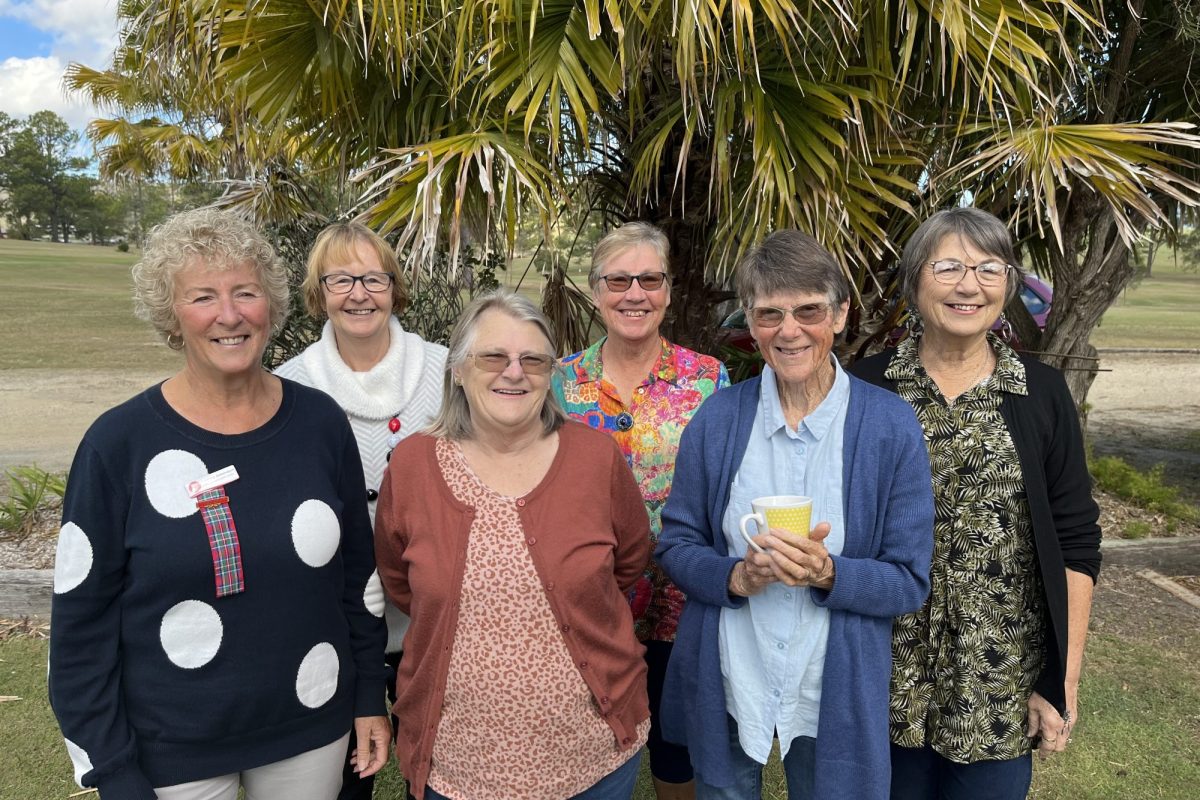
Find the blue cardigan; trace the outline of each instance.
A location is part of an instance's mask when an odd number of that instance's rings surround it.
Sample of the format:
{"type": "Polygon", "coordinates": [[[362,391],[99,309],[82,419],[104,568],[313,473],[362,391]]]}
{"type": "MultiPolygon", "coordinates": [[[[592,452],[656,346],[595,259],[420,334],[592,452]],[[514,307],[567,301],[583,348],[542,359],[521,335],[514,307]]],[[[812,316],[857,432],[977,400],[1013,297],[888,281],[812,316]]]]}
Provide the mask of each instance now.
{"type": "MultiPolygon", "coordinates": [[[[816,798],[888,798],[890,781],[888,717],[892,617],[920,609],[928,593],[934,512],[928,459],[922,431],[910,407],[896,396],[852,377],[844,438],[845,545],[842,555],[833,557],[837,577],[831,591],[812,589],[814,602],[831,610],[816,749],[816,798]]],[[[665,683],[661,712],[665,738],[688,746],[698,775],[712,786],[732,784],[727,715],[719,652],[720,609],[740,606],[746,599],[728,594],[729,575],[739,559],[728,554],[721,523],[729,498],[730,486],[745,453],[759,401],[760,379],[756,378],[718,392],[705,402],[684,432],[677,460],[675,484],[663,513],[663,531],[655,554],[666,572],[687,594],[665,683]]]]}

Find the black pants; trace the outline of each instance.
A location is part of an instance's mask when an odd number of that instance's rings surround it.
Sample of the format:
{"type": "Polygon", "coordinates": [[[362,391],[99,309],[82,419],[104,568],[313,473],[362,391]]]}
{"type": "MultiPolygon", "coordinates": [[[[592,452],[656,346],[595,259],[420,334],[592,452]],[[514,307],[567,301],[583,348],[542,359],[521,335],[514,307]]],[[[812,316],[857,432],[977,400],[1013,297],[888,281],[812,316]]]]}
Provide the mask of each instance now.
{"type": "MultiPolygon", "coordinates": [[[[343,771],[342,787],[336,800],[371,800],[374,786],[374,775],[361,779],[349,762],[350,755],[355,752],[357,745],[356,735],[352,728],[347,753],[346,764],[343,771]]],[[[389,708],[396,702],[396,677],[402,653],[390,653],[384,658],[390,670],[387,682],[387,695],[389,699],[389,708]]],[[[397,720],[392,716],[393,743],[396,734],[397,720]]]]}

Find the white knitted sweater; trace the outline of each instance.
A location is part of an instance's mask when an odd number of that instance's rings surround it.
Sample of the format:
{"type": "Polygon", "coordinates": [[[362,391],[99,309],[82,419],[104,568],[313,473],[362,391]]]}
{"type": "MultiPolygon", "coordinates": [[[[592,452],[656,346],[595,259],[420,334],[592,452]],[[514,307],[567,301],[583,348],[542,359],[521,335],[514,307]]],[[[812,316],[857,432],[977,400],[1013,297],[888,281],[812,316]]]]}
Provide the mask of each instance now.
{"type": "MultiPolygon", "coordinates": [[[[381,485],[388,451],[389,421],[395,416],[401,421],[400,436],[405,437],[426,427],[438,412],[442,396],[447,349],[443,346],[426,342],[415,334],[404,331],[394,315],[389,321],[390,347],[382,360],[367,372],[355,372],[348,367],[339,354],[331,323],[325,322],[321,338],[297,356],[277,367],[277,375],[320,390],[331,396],[347,414],[357,442],[368,490],[376,490],[381,485]]],[[[385,612],[388,624],[388,652],[399,652],[409,619],[388,602],[385,612]]],[[[374,499],[368,503],[373,523],[375,514],[375,503],[374,499]]]]}

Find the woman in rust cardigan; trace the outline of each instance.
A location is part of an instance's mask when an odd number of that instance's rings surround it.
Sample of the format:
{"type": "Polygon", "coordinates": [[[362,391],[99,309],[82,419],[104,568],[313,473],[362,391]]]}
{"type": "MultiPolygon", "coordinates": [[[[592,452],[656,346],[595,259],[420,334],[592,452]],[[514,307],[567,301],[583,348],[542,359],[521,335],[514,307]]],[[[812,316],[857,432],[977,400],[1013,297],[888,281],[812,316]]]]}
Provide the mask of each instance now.
{"type": "Polygon", "coordinates": [[[443,406],[429,433],[407,438],[394,450],[377,509],[376,544],[379,573],[390,600],[412,617],[397,685],[398,757],[413,796],[427,800],[476,800],[480,798],[630,798],[649,725],[645,666],[625,597],[649,559],[648,520],[635,479],[612,439],[566,418],[549,391],[554,360],[547,322],[529,301],[503,291],[478,299],[464,313],[451,338],[443,406]]]}

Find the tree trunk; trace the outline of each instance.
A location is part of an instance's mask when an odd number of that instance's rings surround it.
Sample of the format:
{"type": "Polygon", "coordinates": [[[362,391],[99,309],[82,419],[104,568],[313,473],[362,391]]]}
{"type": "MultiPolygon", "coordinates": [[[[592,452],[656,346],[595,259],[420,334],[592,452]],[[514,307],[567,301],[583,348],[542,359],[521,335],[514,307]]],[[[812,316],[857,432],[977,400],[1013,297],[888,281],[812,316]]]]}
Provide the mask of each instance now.
{"type": "Polygon", "coordinates": [[[1064,234],[1070,229],[1072,233],[1065,236],[1064,252],[1052,252],[1052,261],[1057,261],[1054,272],[1059,276],[1051,312],[1043,339],[1043,361],[1062,370],[1083,422],[1086,428],[1086,398],[1099,366],[1090,337],[1103,315],[1128,285],[1134,274],[1130,250],[1120,238],[1111,209],[1101,199],[1076,185],[1064,216],[1064,234]],[[1085,253],[1076,253],[1077,245],[1085,246],[1085,253]]]}

